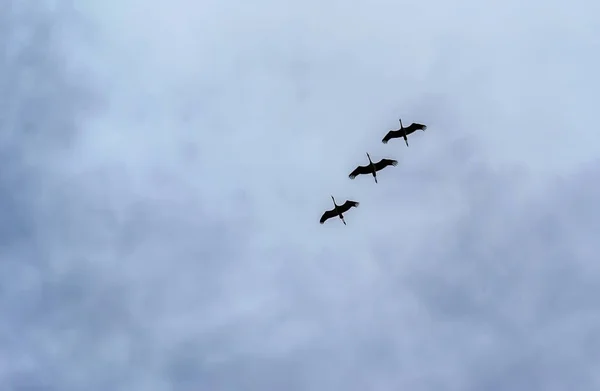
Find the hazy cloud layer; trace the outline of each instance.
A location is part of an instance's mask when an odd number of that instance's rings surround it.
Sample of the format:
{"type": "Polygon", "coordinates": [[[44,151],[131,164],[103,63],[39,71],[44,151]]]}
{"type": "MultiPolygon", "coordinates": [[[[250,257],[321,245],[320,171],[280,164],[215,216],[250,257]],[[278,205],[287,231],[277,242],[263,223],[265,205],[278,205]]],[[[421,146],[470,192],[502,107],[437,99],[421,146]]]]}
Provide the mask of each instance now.
{"type": "Polygon", "coordinates": [[[11,12],[0,13],[0,220],[0,385],[7,390],[441,390],[596,390],[600,385],[600,335],[598,237],[600,233],[600,141],[593,116],[599,88],[599,5],[595,2],[484,5],[476,2],[308,2],[293,4],[130,0],[35,8],[32,2],[6,1],[11,12]],[[346,178],[355,165],[366,163],[365,151],[375,158],[396,157],[401,164],[381,172],[377,186],[370,177],[346,178]],[[425,122],[430,128],[411,137],[409,149],[399,139],[384,145],[379,141],[401,116],[404,122],[425,122]],[[346,215],[348,226],[335,219],[319,226],[320,213],[331,207],[330,194],[340,201],[353,198],[362,204],[346,215]]]}

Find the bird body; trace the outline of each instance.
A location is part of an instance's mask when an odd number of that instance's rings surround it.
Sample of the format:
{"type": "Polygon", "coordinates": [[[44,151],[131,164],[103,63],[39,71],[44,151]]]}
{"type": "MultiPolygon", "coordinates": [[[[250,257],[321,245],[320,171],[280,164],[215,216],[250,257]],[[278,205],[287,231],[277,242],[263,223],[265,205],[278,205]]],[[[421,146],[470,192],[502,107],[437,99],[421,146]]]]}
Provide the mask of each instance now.
{"type": "Polygon", "coordinates": [[[349,210],[353,207],[359,207],[359,202],[348,200],[347,199],[343,205],[337,205],[333,196],[331,196],[334,204],[334,208],[325,212],[322,216],[320,220],[320,225],[330,218],[338,216],[342,221],[346,225],[343,214],[349,210]]]}
{"type": "Polygon", "coordinates": [[[390,130],[382,140],[382,143],[387,144],[390,139],[403,137],[407,146],[408,146],[407,136],[413,133],[418,130],[426,131],[427,127],[426,125],[418,123],[413,123],[404,129],[401,119],[399,119],[400,125],[400,129],[394,130],[390,130]]]}
{"type": "Polygon", "coordinates": [[[368,174],[372,174],[376,184],[377,180],[376,172],[379,171],[388,166],[395,166],[399,163],[395,160],[389,159],[383,159],[376,163],[373,163],[368,153],[367,152],[367,156],[369,160],[369,164],[365,166],[359,166],[349,174],[349,178],[352,179],[359,175],[368,174]]]}

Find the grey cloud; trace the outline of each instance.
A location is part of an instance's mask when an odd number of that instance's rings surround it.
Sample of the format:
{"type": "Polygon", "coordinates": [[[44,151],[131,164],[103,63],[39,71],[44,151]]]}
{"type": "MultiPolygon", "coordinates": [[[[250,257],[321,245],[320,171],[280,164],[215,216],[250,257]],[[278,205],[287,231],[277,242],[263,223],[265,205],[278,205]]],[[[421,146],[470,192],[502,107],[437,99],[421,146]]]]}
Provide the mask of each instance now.
{"type": "MultiPolygon", "coordinates": [[[[597,283],[598,168],[592,144],[580,146],[581,158],[571,156],[537,133],[550,123],[538,114],[552,110],[563,123],[590,115],[586,105],[596,81],[565,72],[570,69],[587,76],[598,58],[591,56],[594,14],[570,8],[578,27],[561,26],[563,42],[556,53],[544,35],[555,27],[554,14],[527,9],[517,14],[517,3],[475,8],[470,23],[456,23],[452,16],[466,17],[456,6],[427,2],[392,11],[384,2],[340,8],[331,3],[278,6],[261,15],[267,3],[230,9],[206,2],[203,13],[192,4],[145,2],[146,12],[140,18],[137,1],[124,1],[118,14],[91,3],[81,9],[95,24],[93,51],[69,41],[53,50],[43,36],[21,50],[35,60],[29,72],[51,87],[35,94],[16,81],[24,79],[23,64],[8,61],[2,84],[12,83],[13,107],[2,106],[2,123],[0,197],[4,209],[1,233],[0,319],[0,381],[7,390],[104,390],[371,389],[452,390],[597,388],[598,314],[593,300],[597,283]],[[346,176],[365,153],[398,157],[401,165],[383,174],[379,184],[346,176]],[[400,116],[429,124],[429,130],[412,138],[410,149],[397,142],[383,147],[379,140],[400,116]],[[345,227],[334,221],[320,227],[319,214],[330,205],[329,194],[362,202],[345,227]],[[67,73],[59,49],[90,68],[67,73]],[[527,128],[499,137],[510,122],[527,124],[527,128]],[[576,38],[579,46],[572,60],[560,57],[576,38]],[[562,111],[568,95],[584,103],[562,111]],[[31,122],[48,133],[24,133],[31,122]],[[523,151],[536,145],[541,147],[529,157],[523,151]],[[547,73],[538,72],[542,58],[548,65],[547,73]],[[562,177],[549,174],[557,166],[562,177]]],[[[578,125],[570,133],[592,140],[596,137],[578,125]]]]}

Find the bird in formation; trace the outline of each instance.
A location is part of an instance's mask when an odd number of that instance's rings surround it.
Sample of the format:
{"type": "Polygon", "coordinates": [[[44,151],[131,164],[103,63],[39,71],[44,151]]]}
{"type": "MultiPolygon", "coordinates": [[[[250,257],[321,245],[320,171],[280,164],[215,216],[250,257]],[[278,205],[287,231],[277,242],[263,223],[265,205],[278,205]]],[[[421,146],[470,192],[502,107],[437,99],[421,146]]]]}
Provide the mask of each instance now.
{"type": "Polygon", "coordinates": [[[401,119],[399,119],[400,125],[400,129],[394,130],[390,130],[382,140],[382,143],[387,144],[390,139],[403,137],[407,146],[409,146],[407,136],[418,130],[426,131],[427,126],[419,123],[413,123],[404,129],[401,119]]]}
{"type": "Polygon", "coordinates": [[[333,196],[331,196],[334,204],[334,208],[325,212],[322,216],[320,220],[320,224],[323,224],[327,220],[333,217],[338,216],[342,221],[345,226],[346,224],[343,214],[349,210],[353,207],[359,207],[359,202],[348,200],[347,199],[343,205],[337,205],[333,196]]]}
{"type": "Polygon", "coordinates": [[[359,166],[350,173],[349,176],[350,179],[355,179],[359,175],[368,174],[372,174],[376,184],[377,180],[376,172],[379,171],[388,166],[395,166],[398,164],[398,160],[386,159],[382,159],[376,163],[373,163],[368,153],[366,153],[369,160],[369,164],[365,166],[359,166]]]}
{"type": "MultiPolygon", "coordinates": [[[[398,164],[398,160],[388,159],[382,159],[376,163],[373,163],[368,152],[366,153],[369,160],[369,164],[365,166],[359,166],[349,174],[349,179],[354,179],[359,175],[371,174],[377,184],[377,172],[388,166],[395,166],[398,164]]],[[[400,129],[389,131],[382,140],[382,143],[387,144],[390,139],[403,137],[407,147],[409,146],[407,136],[418,130],[426,131],[427,127],[426,125],[418,123],[413,123],[404,129],[401,118],[399,119],[400,125],[400,129]]],[[[344,225],[346,225],[343,214],[351,209],[351,208],[359,206],[359,202],[347,200],[341,205],[337,205],[333,196],[331,196],[334,204],[334,208],[323,213],[320,222],[322,224],[329,219],[337,216],[340,218],[344,225]]]]}

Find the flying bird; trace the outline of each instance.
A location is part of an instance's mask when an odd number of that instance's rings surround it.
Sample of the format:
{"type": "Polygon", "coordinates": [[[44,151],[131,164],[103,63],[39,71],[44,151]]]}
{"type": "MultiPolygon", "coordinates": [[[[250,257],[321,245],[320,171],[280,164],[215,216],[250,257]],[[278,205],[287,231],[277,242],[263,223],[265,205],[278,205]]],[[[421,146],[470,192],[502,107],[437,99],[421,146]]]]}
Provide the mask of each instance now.
{"type": "Polygon", "coordinates": [[[343,214],[344,213],[351,209],[350,208],[359,206],[359,202],[348,200],[347,199],[343,205],[337,205],[333,196],[331,196],[334,204],[334,208],[325,212],[322,216],[320,220],[320,225],[330,218],[338,216],[342,221],[346,225],[343,214]]]}
{"type": "Polygon", "coordinates": [[[396,130],[390,130],[382,140],[383,144],[387,144],[390,139],[403,137],[408,148],[408,143],[407,136],[412,133],[418,130],[426,131],[427,126],[419,123],[413,123],[404,129],[401,119],[399,119],[400,125],[400,129],[396,130]]]}
{"type": "Polygon", "coordinates": [[[398,161],[390,159],[383,159],[376,163],[373,163],[368,153],[367,152],[367,156],[369,160],[369,165],[363,166],[359,166],[353,171],[349,174],[349,178],[352,179],[359,175],[366,174],[372,174],[376,184],[377,180],[376,172],[379,171],[388,166],[396,166],[398,163],[398,161]]]}

